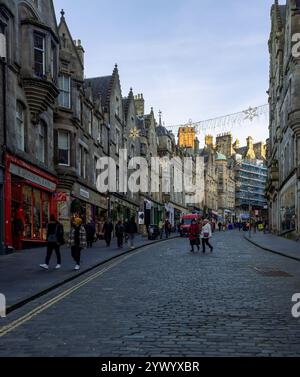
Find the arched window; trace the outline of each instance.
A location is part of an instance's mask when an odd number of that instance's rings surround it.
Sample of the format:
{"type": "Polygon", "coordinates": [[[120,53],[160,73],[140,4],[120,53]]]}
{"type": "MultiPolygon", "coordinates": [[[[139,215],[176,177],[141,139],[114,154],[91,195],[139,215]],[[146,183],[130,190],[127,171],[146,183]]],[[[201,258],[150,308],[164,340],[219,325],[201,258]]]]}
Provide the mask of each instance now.
{"type": "Polygon", "coordinates": [[[21,102],[18,101],[16,107],[16,146],[18,150],[25,151],[25,132],[24,113],[24,107],[21,102]]]}

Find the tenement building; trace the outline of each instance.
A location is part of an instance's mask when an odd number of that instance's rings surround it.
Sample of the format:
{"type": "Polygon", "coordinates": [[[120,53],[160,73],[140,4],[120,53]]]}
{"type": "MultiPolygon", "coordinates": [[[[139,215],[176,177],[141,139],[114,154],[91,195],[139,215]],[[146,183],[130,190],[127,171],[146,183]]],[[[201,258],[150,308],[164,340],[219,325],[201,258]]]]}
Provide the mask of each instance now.
{"type": "Polygon", "coordinates": [[[64,226],[66,233],[70,228],[70,218],[75,214],[80,214],[87,223],[91,221],[96,222],[107,216],[107,196],[98,192],[96,185],[96,169],[99,158],[108,153],[108,127],[104,115],[100,95],[94,97],[90,86],[84,86],[84,51],[80,41],[74,41],[67,25],[63,10],[58,30],[60,42],[58,80],[60,93],[55,114],[55,129],[54,133],[55,151],[55,166],[58,177],[58,187],[55,195],[57,206],[58,219],[64,226]]]}
{"type": "Polygon", "coordinates": [[[13,26],[13,18],[16,13],[16,4],[8,0],[4,1],[1,1],[0,8],[0,254],[4,253],[4,176],[6,133],[7,126],[6,107],[7,85],[7,68],[12,65],[12,57],[10,51],[12,44],[12,39],[9,35],[13,26]]]}
{"type": "Polygon", "coordinates": [[[213,143],[213,136],[207,135],[205,138],[205,146],[201,153],[204,158],[204,165],[205,169],[204,172],[205,186],[204,184],[205,190],[204,209],[204,214],[214,218],[217,220],[218,218],[218,171],[217,167],[216,162],[217,155],[216,155],[213,143]]]}
{"type": "Polygon", "coordinates": [[[271,19],[272,25],[269,42],[270,62],[270,77],[269,98],[270,112],[268,164],[268,184],[267,191],[269,206],[270,225],[273,232],[282,235],[290,233],[299,236],[300,232],[300,107],[300,55],[293,37],[300,32],[300,2],[296,0],[288,0],[286,5],[279,5],[277,0],[271,10],[271,19]]]}
{"type": "Polygon", "coordinates": [[[0,126],[4,128],[5,152],[4,156],[5,172],[5,220],[5,244],[8,249],[21,249],[46,240],[46,226],[49,220],[49,215],[51,211],[55,214],[55,194],[58,182],[54,161],[53,123],[56,100],[59,94],[58,73],[59,38],[54,10],[52,1],[47,0],[33,1],[1,1],[0,18],[1,31],[6,34],[6,54],[5,81],[4,85],[5,95],[0,101],[6,105],[2,106],[0,119],[5,122],[0,126]]]}

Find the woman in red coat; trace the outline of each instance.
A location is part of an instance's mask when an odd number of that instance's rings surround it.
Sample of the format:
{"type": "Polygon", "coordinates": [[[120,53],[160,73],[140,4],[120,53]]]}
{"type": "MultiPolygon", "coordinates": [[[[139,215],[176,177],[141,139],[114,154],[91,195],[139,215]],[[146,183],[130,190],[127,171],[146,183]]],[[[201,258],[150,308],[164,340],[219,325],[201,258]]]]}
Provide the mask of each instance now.
{"type": "Polygon", "coordinates": [[[200,240],[199,235],[200,237],[200,232],[199,225],[196,220],[193,220],[190,227],[189,232],[189,238],[191,246],[191,252],[194,252],[194,246],[197,246],[199,252],[200,248],[200,240]]]}

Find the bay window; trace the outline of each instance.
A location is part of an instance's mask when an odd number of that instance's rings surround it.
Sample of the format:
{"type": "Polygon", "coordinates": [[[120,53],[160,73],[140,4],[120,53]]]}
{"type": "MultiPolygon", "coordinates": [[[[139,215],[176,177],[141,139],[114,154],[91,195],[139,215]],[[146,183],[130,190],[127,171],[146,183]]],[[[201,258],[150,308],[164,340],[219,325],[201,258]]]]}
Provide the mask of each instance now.
{"type": "Polygon", "coordinates": [[[70,136],[69,132],[65,131],[59,131],[58,134],[58,163],[59,165],[70,166],[70,136]]]}
{"type": "Polygon", "coordinates": [[[35,32],[34,35],[34,70],[36,75],[42,78],[45,74],[45,38],[42,34],[35,32]]]}
{"type": "Polygon", "coordinates": [[[70,109],[71,107],[71,79],[69,76],[65,75],[61,75],[59,78],[59,87],[60,91],[59,98],[58,97],[59,106],[65,108],[70,109]]]}
{"type": "Polygon", "coordinates": [[[86,149],[81,145],[79,145],[79,166],[78,164],[79,169],[78,170],[79,176],[86,180],[87,177],[87,167],[88,153],[86,149]]]}
{"type": "Polygon", "coordinates": [[[97,182],[97,170],[98,158],[96,155],[94,158],[94,167],[93,171],[94,177],[93,175],[94,181],[95,186],[97,182]]]}
{"type": "Polygon", "coordinates": [[[38,129],[37,148],[37,158],[40,162],[45,163],[46,159],[46,143],[47,139],[46,136],[46,125],[42,122],[38,125],[38,129]]]}
{"type": "Polygon", "coordinates": [[[25,135],[24,116],[24,110],[23,105],[19,102],[17,102],[16,115],[16,146],[18,150],[24,151],[25,149],[25,135]]]}

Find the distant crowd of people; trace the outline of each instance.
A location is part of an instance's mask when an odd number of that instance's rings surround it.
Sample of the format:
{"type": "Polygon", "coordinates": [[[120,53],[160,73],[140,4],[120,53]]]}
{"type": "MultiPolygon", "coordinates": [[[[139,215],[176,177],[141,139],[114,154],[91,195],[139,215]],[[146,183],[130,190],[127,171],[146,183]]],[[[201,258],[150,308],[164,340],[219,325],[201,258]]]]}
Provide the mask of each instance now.
{"type": "MultiPolygon", "coordinates": [[[[123,248],[124,243],[129,245],[133,250],[135,236],[138,232],[138,227],[134,217],[129,220],[122,221],[118,221],[115,227],[110,219],[106,219],[100,226],[91,221],[84,225],[83,218],[79,215],[73,215],[71,222],[71,228],[67,243],[71,250],[71,254],[75,264],[74,270],[80,270],[81,258],[81,250],[88,248],[92,248],[95,241],[101,239],[105,241],[106,247],[110,247],[114,232],[117,239],[117,244],[118,248],[123,248]]],[[[246,230],[253,229],[256,233],[257,229],[267,231],[268,225],[267,221],[245,222],[224,222],[212,220],[195,218],[191,222],[188,232],[189,239],[191,247],[191,252],[195,252],[195,246],[199,252],[201,246],[204,254],[207,246],[213,253],[213,247],[210,240],[217,227],[219,232],[233,229],[246,230]]],[[[47,226],[47,251],[45,261],[40,267],[47,270],[49,269],[49,264],[54,251],[57,259],[56,269],[60,269],[62,262],[60,247],[66,243],[64,237],[64,229],[62,224],[58,222],[54,215],[51,215],[49,224],[47,226]]],[[[174,228],[167,218],[165,221],[161,220],[158,226],[150,226],[147,228],[149,239],[165,238],[168,239],[173,231],[180,233],[181,223],[176,224],[174,228]]]]}
{"type": "Polygon", "coordinates": [[[218,227],[219,231],[223,231],[237,229],[240,231],[250,231],[250,227],[254,232],[259,231],[263,231],[266,233],[268,230],[268,224],[267,220],[261,221],[263,220],[259,220],[251,221],[251,223],[248,219],[248,221],[241,221],[235,222],[233,223],[229,221],[225,222],[218,222],[218,227]]]}

